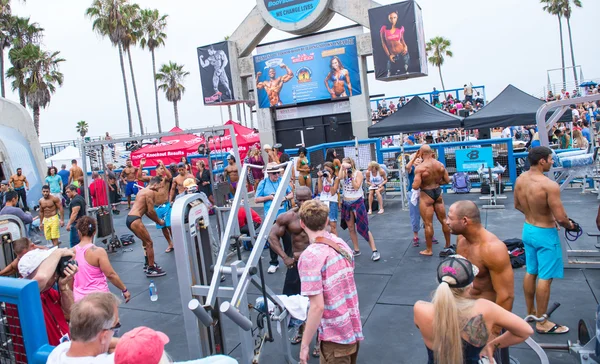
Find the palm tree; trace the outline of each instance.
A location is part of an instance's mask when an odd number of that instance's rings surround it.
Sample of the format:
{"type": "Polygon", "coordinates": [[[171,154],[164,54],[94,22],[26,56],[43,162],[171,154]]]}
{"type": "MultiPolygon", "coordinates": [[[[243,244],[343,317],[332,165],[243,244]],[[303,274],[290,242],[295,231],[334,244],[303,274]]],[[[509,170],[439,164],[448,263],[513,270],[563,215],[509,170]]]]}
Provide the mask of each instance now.
{"type": "Polygon", "coordinates": [[[50,103],[52,94],[56,91],[56,87],[62,85],[64,79],[63,75],[59,70],[59,63],[66,61],[58,57],[60,52],[47,52],[42,50],[39,45],[29,43],[20,49],[11,50],[12,58],[24,66],[24,85],[23,90],[27,100],[27,104],[33,109],[33,119],[35,129],[39,137],[39,130],[40,108],[44,108],[50,103]]]}
{"type": "Polygon", "coordinates": [[[127,21],[123,16],[122,7],[127,4],[127,0],[94,0],[91,7],[86,10],[86,15],[93,20],[92,29],[103,37],[108,37],[112,44],[118,48],[124,87],[128,119],[129,135],[133,136],[133,127],[126,77],[123,55],[122,40],[126,33],[127,21]]]}
{"type": "Polygon", "coordinates": [[[89,126],[87,122],[82,120],[77,123],[76,128],[77,132],[79,133],[82,138],[84,138],[87,133],[89,129],[89,126]]]}
{"type": "Polygon", "coordinates": [[[166,35],[164,32],[167,24],[166,20],[169,15],[160,15],[158,10],[144,9],[141,12],[140,37],[140,45],[142,49],[148,48],[151,53],[152,57],[153,76],[156,105],[156,109],[158,129],[160,134],[162,130],[160,119],[158,92],[156,76],[155,49],[165,44],[166,35]]]}
{"type": "Polygon", "coordinates": [[[183,70],[184,65],[179,65],[171,61],[167,64],[163,64],[156,76],[157,81],[161,82],[157,88],[165,92],[165,95],[168,101],[173,102],[175,119],[175,126],[179,128],[179,119],[177,105],[185,91],[185,88],[182,83],[184,78],[189,75],[189,72],[183,70]]]}
{"type": "Polygon", "coordinates": [[[559,25],[559,31],[561,52],[562,70],[562,77],[563,89],[566,89],[566,70],[564,50],[564,46],[562,26],[563,8],[561,5],[562,0],[540,0],[541,3],[544,4],[543,9],[545,11],[552,15],[557,16],[559,25]]]}
{"type": "Polygon", "coordinates": [[[12,40],[10,29],[10,25],[12,21],[12,17],[5,7],[1,5],[7,0],[0,0],[0,6],[2,6],[2,9],[0,9],[0,97],[5,97],[5,75],[4,54],[4,50],[10,47],[12,40]]]}
{"type": "MultiPolygon", "coordinates": [[[[575,88],[579,87],[579,83],[578,79],[574,54],[572,35],[570,20],[572,13],[571,0],[563,0],[562,5],[563,3],[563,13],[565,18],[566,18],[568,30],[569,39],[571,55],[572,64],[573,68],[574,78],[576,84],[575,88]]],[[[580,0],[572,0],[573,4],[576,7],[582,8],[582,4],[580,0]]]]}
{"type": "Polygon", "coordinates": [[[126,22],[127,25],[125,29],[125,33],[121,41],[124,50],[127,54],[129,63],[132,80],[132,83],[140,127],[140,133],[144,135],[144,130],[140,108],[132,61],[131,52],[130,53],[131,46],[135,46],[138,41],[139,28],[141,23],[139,5],[135,4],[124,4],[121,8],[121,13],[126,22]]]}
{"type": "Polygon", "coordinates": [[[23,63],[14,54],[29,44],[37,45],[41,43],[44,29],[40,27],[38,23],[30,23],[30,18],[12,17],[9,23],[10,35],[12,44],[12,48],[9,52],[9,60],[13,66],[7,71],[6,76],[13,79],[12,86],[12,91],[18,91],[20,104],[26,108],[25,79],[25,68],[23,63]]]}
{"type": "Polygon", "coordinates": [[[438,36],[429,40],[426,45],[426,51],[428,56],[429,54],[428,60],[433,66],[438,67],[439,74],[443,91],[445,88],[441,70],[441,67],[444,63],[446,57],[453,57],[453,52],[449,49],[451,45],[451,41],[442,37],[438,36]]]}

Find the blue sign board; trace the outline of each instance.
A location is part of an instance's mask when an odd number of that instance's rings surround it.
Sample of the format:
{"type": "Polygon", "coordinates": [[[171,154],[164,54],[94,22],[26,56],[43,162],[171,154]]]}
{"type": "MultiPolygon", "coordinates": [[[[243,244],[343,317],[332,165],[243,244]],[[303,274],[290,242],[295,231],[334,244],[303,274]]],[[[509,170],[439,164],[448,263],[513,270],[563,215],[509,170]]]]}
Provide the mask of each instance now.
{"type": "Polygon", "coordinates": [[[288,105],[320,100],[332,100],[341,99],[361,94],[361,90],[358,57],[355,36],[341,39],[323,42],[254,56],[254,66],[256,73],[256,92],[258,96],[259,107],[265,108],[288,105]]]}
{"type": "Polygon", "coordinates": [[[296,23],[306,18],[316,10],[320,0],[264,0],[265,6],[267,10],[271,15],[274,18],[279,21],[287,23],[296,23]]]}
{"type": "Polygon", "coordinates": [[[491,147],[485,147],[487,148],[463,149],[459,149],[455,151],[457,171],[462,172],[477,171],[480,167],[484,166],[484,168],[493,167],[493,152],[491,147]]]}

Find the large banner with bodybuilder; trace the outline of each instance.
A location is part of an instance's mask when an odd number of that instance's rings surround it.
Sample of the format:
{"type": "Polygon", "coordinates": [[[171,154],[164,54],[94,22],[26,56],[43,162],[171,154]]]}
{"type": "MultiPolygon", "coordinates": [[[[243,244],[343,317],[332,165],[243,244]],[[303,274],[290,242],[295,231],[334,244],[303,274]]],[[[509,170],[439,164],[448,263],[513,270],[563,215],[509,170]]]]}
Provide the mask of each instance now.
{"type": "Polygon", "coordinates": [[[256,91],[259,107],[264,108],[298,104],[312,101],[332,99],[341,99],[361,94],[361,90],[358,58],[355,36],[312,44],[254,56],[254,65],[256,73],[256,91]]]}
{"type": "Polygon", "coordinates": [[[420,6],[415,1],[410,0],[399,3],[369,9],[369,19],[376,79],[383,81],[390,81],[418,77],[427,76],[427,57],[425,49],[425,39],[420,6]]]}

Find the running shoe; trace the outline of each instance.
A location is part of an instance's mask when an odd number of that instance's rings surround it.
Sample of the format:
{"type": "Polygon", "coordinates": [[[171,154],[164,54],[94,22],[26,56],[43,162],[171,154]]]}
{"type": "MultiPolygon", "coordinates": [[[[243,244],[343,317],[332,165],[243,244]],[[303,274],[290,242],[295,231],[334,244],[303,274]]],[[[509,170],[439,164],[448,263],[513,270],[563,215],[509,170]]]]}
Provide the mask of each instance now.
{"type": "Polygon", "coordinates": [[[278,270],[279,266],[277,265],[270,265],[267,271],[268,274],[273,274],[278,270]]]}
{"type": "Polygon", "coordinates": [[[148,269],[149,265],[148,267],[148,264],[144,264],[143,269],[144,273],[147,273],[148,269]]]}
{"type": "Polygon", "coordinates": [[[354,257],[360,256],[361,254],[361,252],[356,250],[355,249],[353,253],[354,257]]]}
{"type": "Polygon", "coordinates": [[[412,242],[413,242],[413,246],[416,247],[418,247],[420,242],[419,238],[417,237],[413,237],[412,242]]]}
{"type": "Polygon", "coordinates": [[[166,274],[166,272],[159,267],[155,265],[154,267],[148,267],[146,274],[147,277],[158,277],[165,276],[166,274]]]}
{"type": "Polygon", "coordinates": [[[371,258],[372,261],[376,261],[380,260],[380,253],[377,251],[373,251],[371,258]]]}
{"type": "Polygon", "coordinates": [[[439,243],[437,239],[434,237],[432,239],[432,243],[434,244],[438,244],[439,243]]]}

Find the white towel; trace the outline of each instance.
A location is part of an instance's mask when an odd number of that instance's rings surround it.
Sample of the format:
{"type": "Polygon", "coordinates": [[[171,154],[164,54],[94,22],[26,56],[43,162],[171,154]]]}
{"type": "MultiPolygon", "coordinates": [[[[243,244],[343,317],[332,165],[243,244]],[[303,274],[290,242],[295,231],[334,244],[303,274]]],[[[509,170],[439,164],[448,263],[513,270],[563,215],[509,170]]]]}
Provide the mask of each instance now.
{"type": "Polygon", "coordinates": [[[417,206],[419,202],[420,194],[420,189],[415,190],[413,189],[412,188],[411,193],[410,202],[414,205],[412,206],[417,206]]]}
{"type": "MultiPolygon", "coordinates": [[[[309,298],[304,296],[298,295],[289,296],[283,295],[276,296],[281,300],[285,307],[292,317],[301,321],[305,321],[307,318],[307,313],[309,305],[309,298]]],[[[269,300],[269,312],[273,312],[275,306],[272,301],[269,300]]],[[[264,301],[262,297],[258,297],[255,302],[257,306],[264,301]]]]}

